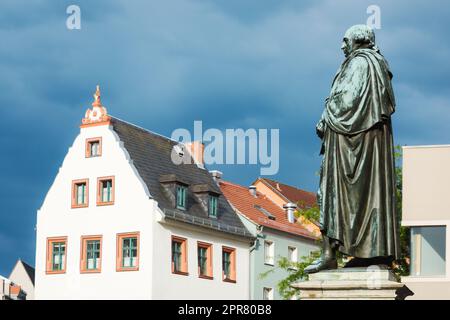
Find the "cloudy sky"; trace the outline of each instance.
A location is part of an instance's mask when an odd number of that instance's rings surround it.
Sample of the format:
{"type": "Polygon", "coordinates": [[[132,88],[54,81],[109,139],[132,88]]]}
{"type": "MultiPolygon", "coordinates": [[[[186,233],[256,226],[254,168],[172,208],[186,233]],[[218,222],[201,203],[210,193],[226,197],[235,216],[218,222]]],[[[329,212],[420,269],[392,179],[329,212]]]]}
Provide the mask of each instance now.
{"type": "MultiPolygon", "coordinates": [[[[79,131],[80,120],[90,105],[96,83],[101,85],[103,102],[111,114],[156,132],[169,136],[175,128],[193,129],[193,120],[203,120],[203,128],[255,128],[280,129],[280,171],[272,178],[312,191],[317,189],[320,160],[318,154],[319,144],[314,128],[323,108],[323,100],[327,96],[332,78],[343,58],[340,47],[344,31],[352,25],[367,22],[367,6],[374,4],[381,8],[381,30],[376,30],[377,42],[393,70],[397,109],[393,120],[396,145],[450,144],[450,44],[449,29],[450,4],[443,1],[393,1],[207,0],[139,1],[135,0],[45,1],[1,0],[0,7],[0,115],[3,122],[0,128],[1,150],[0,201],[0,274],[7,276],[18,257],[34,265],[36,211],[40,206],[68,149],[79,131]],[[67,30],[66,25],[66,7],[76,3],[81,9],[81,30],[67,30]]],[[[255,165],[209,167],[223,171],[226,179],[248,186],[259,175],[259,167],[255,165]]]]}

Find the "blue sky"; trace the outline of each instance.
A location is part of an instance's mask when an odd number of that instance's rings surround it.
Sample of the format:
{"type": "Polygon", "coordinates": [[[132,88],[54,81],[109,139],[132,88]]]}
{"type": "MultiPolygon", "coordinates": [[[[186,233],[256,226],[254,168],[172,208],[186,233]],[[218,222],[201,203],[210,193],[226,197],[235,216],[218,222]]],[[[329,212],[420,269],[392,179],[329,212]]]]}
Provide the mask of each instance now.
{"type": "MultiPolygon", "coordinates": [[[[176,127],[192,130],[194,120],[202,120],[204,128],[280,128],[280,171],[272,178],[312,191],[316,190],[318,182],[316,174],[320,164],[319,143],[314,127],[323,109],[323,101],[329,91],[332,78],[343,59],[340,47],[343,34],[350,25],[367,22],[367,6],[375,4],[381,8],[381,29],[376,31],[377,43],[390,64],[393,72],[397,107],[393,120],[396,145],[450,144],[450,44],[449,29],[450,3],[442,1],[391,1],[197,0],[137,1],[124,0],[68,1],[32,1],[2,0],[0,4],[0,116],[3,122],[0,127],[1,151],[0,200],[0,274],[7,276],[18,257],[34,265],[36,212],[53,180],[69,147],[79,131],[80,120],[92,101],[92,94],[97,83],[101,85],[103,103],[111,114],[151,130],[169,136],[176,127]],[[66,7],[74,3],[81,8],[81,30],[67,30],[66,25],[66,7]]],[[[224,178],[245,185],[250,184],[260,174],[258,165],[209,167],[224,171],[224,178]]]]}

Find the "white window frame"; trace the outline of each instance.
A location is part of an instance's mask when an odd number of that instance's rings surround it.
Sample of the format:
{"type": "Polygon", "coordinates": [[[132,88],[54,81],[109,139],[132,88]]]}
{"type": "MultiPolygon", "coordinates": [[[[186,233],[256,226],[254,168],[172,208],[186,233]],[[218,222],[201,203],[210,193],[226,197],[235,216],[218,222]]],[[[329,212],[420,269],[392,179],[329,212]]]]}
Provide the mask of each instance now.
{"type": "Polygon", "coordinates": [[[274,292],[273,288],[268,287],[264,287],[263,290],[263,300],[274,300],[274,292]]]}
{"type": "Polygon", "coordinates": [[[298,251],[297,247],[293,246],[288,246],[288,258],[291,263],[297,263],[298,261],[298,251]],[[291,251],[293,254],[293,256],[291,256],[291,251]],[[293,249],[292,251],[290,250],[293,249]]]}
{"type": "Polygon", "coordinates": [[[275,254],[275,244],[273,241],[269,240],[265,240],[264,243],[264,263],[270,265],[274,266],[275,254]]]}

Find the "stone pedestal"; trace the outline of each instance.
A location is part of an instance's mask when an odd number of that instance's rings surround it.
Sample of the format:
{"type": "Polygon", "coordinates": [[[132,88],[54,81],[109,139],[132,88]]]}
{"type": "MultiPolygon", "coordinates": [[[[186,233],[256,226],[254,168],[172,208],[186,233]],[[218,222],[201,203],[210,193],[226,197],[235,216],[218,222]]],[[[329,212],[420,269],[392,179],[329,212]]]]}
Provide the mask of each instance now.
{"type": "Polygon", "coordinates": [[[394,275],[391,270],[384,266],[373,265],[373,266],[358,268],[344,268],[333,270],[327,270],[317,273],[309,275],[309,281],[301,281],[291,285],[299,291],[298,296],[300,300],[370,300],[374,299],[379,300],[402,300],[407,296],[413,293],[401,283],[396,280],[394,275]]]}

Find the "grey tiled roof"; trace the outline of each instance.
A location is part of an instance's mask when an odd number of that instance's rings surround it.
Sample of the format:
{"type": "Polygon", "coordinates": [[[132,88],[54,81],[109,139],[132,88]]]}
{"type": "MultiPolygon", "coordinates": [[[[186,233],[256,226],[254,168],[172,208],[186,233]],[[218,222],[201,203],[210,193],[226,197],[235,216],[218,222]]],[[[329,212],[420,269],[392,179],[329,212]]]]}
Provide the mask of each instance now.
{"type": "Polygon", "coordinates": [[[24,268],[33,284],[34,286],[35,276],[35,270],[34,268],[23,261],[21,259],[22,265],[23,263],[24,268]]]}
{"type": "Polygon", "coordinates": [[[172,219],[198,225],[222,232],[232,233],[246,237],[252,237],[226,199],[208,171],[199,167],[194,163],[177,165],[172,162],[171,157],[172,148],[177,142],[118,119],[112,117],[111,122],[114,130],[124,144],[140,176],[146,185],[151,195],[158,203],[161,210],[166,213],[166,218],[172,219]],[[169,176],[174,176],[180,181],[189,184],[187,195],[187,210],[176,209],[172,200],[168,197],[160,180],[162,176],[165,180],[169,176]],[[218,218],[210,218],[203,207],[193,194],[193,191],[205,189],[219,196],[218,203],[218,218]],[[186,220],[186,215],[194,217],[186,220]]]}

